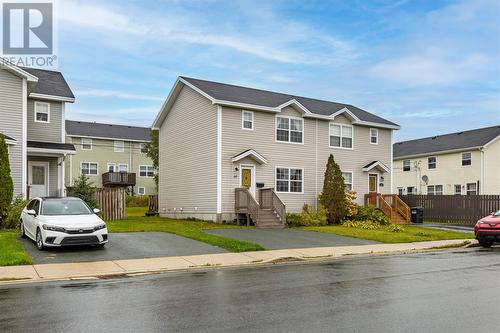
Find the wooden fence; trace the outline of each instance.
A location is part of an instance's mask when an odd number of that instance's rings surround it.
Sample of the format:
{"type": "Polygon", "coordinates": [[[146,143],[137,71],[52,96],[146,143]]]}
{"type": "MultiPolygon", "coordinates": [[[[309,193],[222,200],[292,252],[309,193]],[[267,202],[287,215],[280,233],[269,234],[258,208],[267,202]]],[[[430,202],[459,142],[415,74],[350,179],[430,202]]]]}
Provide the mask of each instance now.
{"type": "Polygon", "coordinates": [[[126,191],[124,187],[115,187],[113,188],[100,188],[96,189],[95,195],[101,210],[101,216],[105,221],[112,220],[116,220],[125,218],[126,195],[126,191]]]}
{"type": "Polygon", "coordinates": [[[423,207],[424,211],[424,220],[431,221],[449,223],[455,223],[469,225],[473,225],[481,218],[495,211],[500,210],[500,195],[406,195],[400,197],[409,207],[423,207]]]}

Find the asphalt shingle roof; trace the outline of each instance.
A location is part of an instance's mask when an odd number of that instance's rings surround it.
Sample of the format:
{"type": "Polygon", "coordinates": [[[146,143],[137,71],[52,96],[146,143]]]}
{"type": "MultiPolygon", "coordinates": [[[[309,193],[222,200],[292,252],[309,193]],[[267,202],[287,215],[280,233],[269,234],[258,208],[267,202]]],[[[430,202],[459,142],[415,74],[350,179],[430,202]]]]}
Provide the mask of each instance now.
{"type": "Polygon", "coordinates": [[[429,153],[435,153],[444,151],[464,149],[483,146],[495,138],[500,135],[500,125],[495,126],[465,131],[425,138],[395,143],[393,146],[393,155],[395,158],[399,157],[417,155],[429,153]]]}
{"type": "Polygon", "coordinates": [[[293,99],[296,100],[313,113],[328,116],[344,108],[348,109],[357,117],[363,121],[372,122],[381,124],[398,126],[396,124],[352,105],[292,95],[263,90],[239,86],[181,76],[185,80],[198,88],[213,98],[220,100],[270,107],[276,107],[293,99]]]}
{"type": "Polygon", "coordinates": [[[150,128],[130,126],[123,125],[107,124],[91,122],[76,121],[66,120],[66,132],[68,135],[81,136],[95,137],[142,141],[150,141],[150,134],[151,130],[150,128]]]}
{"type": "Polygon", "coordinates": [[[34,148],[50,149],[61,150],[75,151],[75,148],[73,144],[59,143],[49,142],[31,141],[27,141],[27,147],[34,148]]]}
{"type": "Polygon", "coordinates": [[[32,92],[33,93],[43,94],[57,96],[61,97],[74,98],[74,95],[61,72],[24,67],[20,67],[25,71],[37,77],[38,78],[38,82],[32,92]]]}

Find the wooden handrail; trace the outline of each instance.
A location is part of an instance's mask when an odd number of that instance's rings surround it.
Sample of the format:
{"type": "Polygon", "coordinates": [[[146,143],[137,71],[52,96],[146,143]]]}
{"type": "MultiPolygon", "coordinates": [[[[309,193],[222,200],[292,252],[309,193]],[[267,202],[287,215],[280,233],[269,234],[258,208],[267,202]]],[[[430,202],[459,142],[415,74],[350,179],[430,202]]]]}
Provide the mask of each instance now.
{"type": "Polygon", "coordinates": [[[258,221],[259,217],[259,204],[247,188],[235,188],[235,207],[237,213],[244,213],[249,214],[254,221],[258,221]]]}

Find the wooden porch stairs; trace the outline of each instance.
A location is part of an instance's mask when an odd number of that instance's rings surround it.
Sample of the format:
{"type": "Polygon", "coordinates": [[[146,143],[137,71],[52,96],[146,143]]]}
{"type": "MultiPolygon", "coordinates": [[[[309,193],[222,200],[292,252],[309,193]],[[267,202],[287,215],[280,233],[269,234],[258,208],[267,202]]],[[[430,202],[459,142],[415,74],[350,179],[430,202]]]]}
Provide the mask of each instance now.
{"type": "Polygon", "coordinates": [[[365,195],[365,205],[373,205],[376,207],[388,217],[389,217],[393,224],[407,224],[411,222],[411,212],[410,207],[395,194],[385,194],[371,193],[365,195]]]}
{"type": "Polygon", "coordinates": [[[285,227],[286,222],[286,208],[284,204],[272,188],[260,189],[259,192],[259,203],[247,188],[235,188],[235,210],[237,214],[245,214],[248,222],[251,219],[258,228],[280,229],[285,227]]]}

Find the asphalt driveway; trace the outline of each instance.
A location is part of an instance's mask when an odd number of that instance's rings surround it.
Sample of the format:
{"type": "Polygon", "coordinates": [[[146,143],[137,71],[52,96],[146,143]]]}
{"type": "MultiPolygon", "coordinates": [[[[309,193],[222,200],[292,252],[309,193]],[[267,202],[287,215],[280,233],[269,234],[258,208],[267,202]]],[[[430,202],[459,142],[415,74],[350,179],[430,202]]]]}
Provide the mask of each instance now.
{"type": "Polygon", "coordinates": [[[206,230],[207,233],[259,244],[268,250],[298,248],[319,247],[344,246],[349,246],[375,244],[379,242],[330,234],[316,232],[304,231],[293,229],[217,229],[215,230],[206,230]]]}
{"type": "Polygon", "coordinates": [[[42,251],[38,250],[34,242],[28,239],[19,239],[28,253],[31,255],[35,264],[57,263],[81,262],[124,259],[136,259],[156,257],[207,254],[227,252],[225,250],[205,243],[193,240],[172,234],[160,232],[138,232],[136,233],[109,233],[109,243],[103,248],[88,247],[74,247],[52,248],[42,251]]]}

